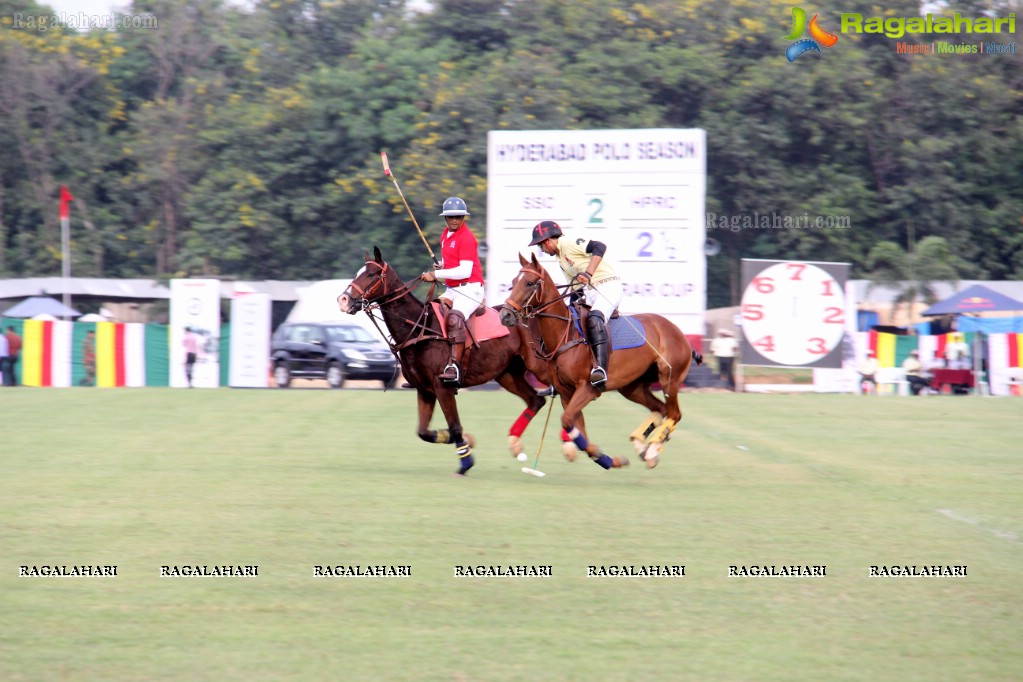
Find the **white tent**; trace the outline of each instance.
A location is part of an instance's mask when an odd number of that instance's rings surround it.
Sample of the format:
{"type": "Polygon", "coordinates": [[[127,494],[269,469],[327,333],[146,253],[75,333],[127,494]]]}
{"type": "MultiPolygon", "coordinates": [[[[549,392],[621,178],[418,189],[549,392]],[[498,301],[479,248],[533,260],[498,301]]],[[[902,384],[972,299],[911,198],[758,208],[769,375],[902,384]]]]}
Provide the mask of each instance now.
{"type": "Polygon", "coordinates": [[[352,315],[342,313],[338,307],[337,300],[350,283],[350,279],[342,280],[327,280],[296,288],[298,300],[286,319],[287,322],[334,322],[360,325],[378,337],[383,337],[365,312],[359,312],[352,315]]]}

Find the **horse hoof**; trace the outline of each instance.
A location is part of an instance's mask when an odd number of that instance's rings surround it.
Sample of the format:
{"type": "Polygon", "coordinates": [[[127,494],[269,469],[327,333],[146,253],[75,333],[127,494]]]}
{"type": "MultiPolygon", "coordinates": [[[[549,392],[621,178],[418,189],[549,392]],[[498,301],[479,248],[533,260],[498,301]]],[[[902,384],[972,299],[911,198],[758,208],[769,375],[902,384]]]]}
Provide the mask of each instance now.
{"type": "Polygon", "coordinates": [[[659,458],[660,444],[656,443],[651,443],[646,448],[642,456],[642,458],[645,462],[648,469],[655,468],[659,462],[659,458]]]}
{"type": "Polygon", "coordinates": [[[518,458],[523,452],[523,448],[521,438],[517,436],[510,435],[508,438],[508,444],[512,457],[518,458]]]}
{"type": "Polygon", "coordinates": [[[562,449],[565,459],[570,462],[574,462],[577,456],[578,450],[576,446],[570,441],[562,442],[562,449]]]}
{"type": "Polygon", "coordinates": [[[637,439],[631,439],[637,454],[641,460],[645,458],[645,453],[647,449],[647,445],[644,441],[637,439]]]}
{"type": "Polygon", "coordinates": [[[612,468],[621,468],[629,465],[629,459],[623,456],[621,457],[612,457],[612,468]]]}

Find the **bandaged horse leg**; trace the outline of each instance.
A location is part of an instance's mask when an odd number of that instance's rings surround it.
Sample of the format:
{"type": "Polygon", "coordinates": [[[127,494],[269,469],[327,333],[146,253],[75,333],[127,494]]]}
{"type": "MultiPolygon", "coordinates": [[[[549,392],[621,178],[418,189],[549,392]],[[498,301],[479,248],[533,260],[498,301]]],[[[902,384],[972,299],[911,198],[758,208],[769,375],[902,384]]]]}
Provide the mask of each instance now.
{"type": "Polygon", "coordinates": [[[647,438],[647,446],[643,456],[648,468],[652,468],[656,467],[658,463],[659,453],[664,443],[669,439],[671,434],[677,426],[676,421],[669,418],[663,421],[647,438]]]}
{"type": "Polygon", "coordinates": [[[653,432],[663,422],[664,418],[660,412],[651,412],[650,416],[643,422],[630,434],[630,438],[638,455],[643,458],[644,453],[648,446],[647,439],[653,432]]]}
{"type": "Polygon", "coordinates": [[[520,415],[513,424],[509,430],[508,443],[512,456],[517,458],[523,451],[521,437],[530,422],[536,414],[533,410],[527,407],[520,415]]]}
{"type": "Polygon", "coordinates": [[[597,444],[589,443],[578,427],[574,427],[567,433],[579,450],[586,451],[590,459],[605,469],[619,468],[629,465],[629,460],[624,457],[612,457],[602,452],[597,444]]]}
{"type": "MultiPolygon", "coordinates": [[[[529,408],[526,408],[513,425],[509,432],[508,441],[509,448],[512,456],[516,457],[525,450],[522,444],[521,436],[528,424],[535,415],[529,408]]],[[[566,430],[562,428],[560,433],[563,454],[567,460],[571,462],[575,460],[578,452],[578,449],[566,430]]]]}
{"type": "Polygon", "coordinates": [[[474,459],[472,453],[472,443],[470,438],[466,437],[457,444],[456,453],[459,458],[459,469],[456,473],[460,475],[465,475],[474,465],[474,459]]]}
{"type": "Polygon", "coordinates": [[[570,462],[575,461],[578,451],[578,449],[566,430],[562,427],[560,435],[562,442],[562,451],[565,458],[570,462]]]}

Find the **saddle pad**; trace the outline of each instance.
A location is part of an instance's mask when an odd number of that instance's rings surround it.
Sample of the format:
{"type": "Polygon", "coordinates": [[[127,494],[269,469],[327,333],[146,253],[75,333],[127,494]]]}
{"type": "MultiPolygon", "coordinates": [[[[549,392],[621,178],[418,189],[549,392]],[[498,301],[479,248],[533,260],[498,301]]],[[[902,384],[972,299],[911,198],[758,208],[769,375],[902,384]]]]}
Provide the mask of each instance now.
{"type": "MultiPolygon", "coordinates": [[[[493,308],[486,306],[482,315],[472,315],[467,321],[467,325],[476,341],[481,342],[509,335],[511,330],[501,323],[499,313],[493,308]]],[[[439,320],[442,334],[447,336],[445,315],[437,301],[431,302],[435,314],[439,320]]]]}
{"type": "Polygon", "coordinates": [[[633,317],[621,315],[610,320],[609,328],[612,350],[632,348],[644,345],[646,338],[645,330],[640,322],[633,317]]]}
{"type": "MultiPolygon", "coordinates": [[[[611,341],[611,350],[627,349],[642,346],[646,341],[645,330],[640,322],[634,318],[629,316],[619,315],[619,317],[611,319],[608,325],[608,330],[611,341]]],[[[586,339],[586,335],[581,327],[577,311],[573,306],[571,310],[577,331],[586,339]]]]}

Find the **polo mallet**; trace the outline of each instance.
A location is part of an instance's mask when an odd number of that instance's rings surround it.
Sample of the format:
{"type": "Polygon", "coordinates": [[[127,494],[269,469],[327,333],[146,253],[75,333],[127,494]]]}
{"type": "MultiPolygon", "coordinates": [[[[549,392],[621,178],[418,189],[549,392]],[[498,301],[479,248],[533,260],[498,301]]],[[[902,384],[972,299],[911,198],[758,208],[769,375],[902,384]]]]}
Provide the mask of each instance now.
{"type": "Polygon", "coordinates": [[[522,467],[521,472],[538,477],[544,477],[545,473],[537,469],[538,462],[542,449],[542,447],[553,408],[554,402],[553,395],[550,400],[550,406],[538,447],[533,467],[522,467]]]}
{"type": "Polygon", "coordinates": [[[393,174],[389,166],[387,156],[385,151],[381,151],[381,158],[385,176],[390,177],[394,184],[407,210],[418,233],[427,249],[428,253],[435,264],[440,264],[437,258],[434,254],[423,232],[420,228],[411,209],[408,204],[401,190],[397,179],[393,174]]]}

